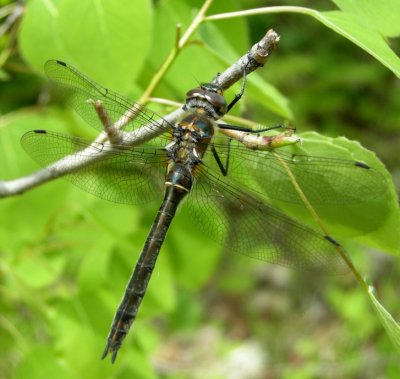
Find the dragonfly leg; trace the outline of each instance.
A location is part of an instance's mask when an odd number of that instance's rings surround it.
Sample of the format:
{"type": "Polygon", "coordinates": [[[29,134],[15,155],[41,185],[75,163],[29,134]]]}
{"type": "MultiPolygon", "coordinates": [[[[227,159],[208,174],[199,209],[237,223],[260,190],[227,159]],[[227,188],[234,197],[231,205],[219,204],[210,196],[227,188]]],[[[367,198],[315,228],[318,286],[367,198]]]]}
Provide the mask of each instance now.
{"type": "Polygon", "coordinates": [[[235,95],[234,99],[228,104],[227,109],[227,114],[232,108],[241,98],[243,96],[246,84],[247,77],[246,70],[251,63],[252,63],[252,59],[250,55],[248,55],[248,62],[244,65],[243,70],[243,81],[241,89],[239,93],[235,95]]]}
{"type": "Polygon", "coordinates": [[[261,129],[253,129],[251,128],[234,125],[226,124],[222,124],[218,123],[218,128],[220,129],[227,130],[231,130],[255,134],[270,131],[276,129],[285,128],[285,126],[281,125],[280,124],[272,127],[268,127],[261,129]]]}
{"type": "Polygon", "coordinates": [[[227,155],[225,165],[225,167],[221,160],[215,147],[213,143],[210,144],[210,149],[218,166],[220,169],[223,176],[227,176],[228,172],[229,165],[230,151],[230,147],[231,139],[228,139],[227,155]]]}
{"type": "Polygon", "coordinates": [[[246,82],[246,67],[244,67],[243,70],[243,81],[241,89],[239,93],[235,95],[234,99],[228,104],[226,113],[228,113],[236,103],[240,100],[244,93],[246,82]]]}

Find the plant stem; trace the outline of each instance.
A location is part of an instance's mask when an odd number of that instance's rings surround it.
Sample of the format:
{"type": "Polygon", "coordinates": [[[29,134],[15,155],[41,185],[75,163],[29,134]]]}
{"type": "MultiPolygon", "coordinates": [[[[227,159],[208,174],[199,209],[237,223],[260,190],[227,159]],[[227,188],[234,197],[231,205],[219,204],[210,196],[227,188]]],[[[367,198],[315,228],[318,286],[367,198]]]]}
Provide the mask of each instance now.
{"type": "MultiPolygon", "coordinates": [[[[326,236],[331,236],[328,230],[315,210],[302,190],[296,179],[294,175],[286,163],[281,158],[278,154],[273,153],[276,158],[284,168],[290,179],[296,191],[309,212],[315,221],[326,236]]],[[[363,289],[368,292],[368,284],[364,280],[353,264],[350,257],[341,245],[336,245],[335,248],[338,253],[352,272],[363,289]]]]}
{"type": "Polygon", "coordinates": [[[237,17],[244,17],[248,16],[265,14],[280,13],[297,13],[311,15],[318,12],[313,9],[308,8],[304,7],[294,6],[276,6],[272,7],[265,7],[234,12],[223,13],[209,16],[205,17],[204,21],[220,20],[229,18],[229,19],[237,17]]]}
{"type": "MultiPolygon", "coordinates": [[[[144,92],[139,101],[140,104],[144,105],[148,102],[150,97],[165,75],[180,52],[187,44],[189,39],[198,27],[205,19],[205,14],[208,9],[212,4],[213,0],[206,0],[198,13],[189,26],[184,34],[175,45],[175,46],[157,72],[152,79],[147,88],[144,92]]],[[[177,27],[180,29],[180,26],[177,27]]]]}

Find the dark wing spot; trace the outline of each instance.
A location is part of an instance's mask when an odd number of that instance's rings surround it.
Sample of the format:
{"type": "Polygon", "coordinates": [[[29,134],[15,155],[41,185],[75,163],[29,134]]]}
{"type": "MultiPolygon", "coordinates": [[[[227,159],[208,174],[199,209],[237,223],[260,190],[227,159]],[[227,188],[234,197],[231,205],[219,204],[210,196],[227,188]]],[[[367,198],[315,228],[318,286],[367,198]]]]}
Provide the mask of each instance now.
{"type": "Polygon", "coordinates": [[[366,164],[365,163],[356,161],[355,164],[355,166],[366,169],[370,169],[371,167],[366,164]]]}
{"type": "Polygon", "coordinates": [[[63,66],[67,66],[68,65],[64,62],[59,60],[56,60],[57,64],[59,64],[63,66]]]}
{"type": "Polygon", "coordinates": [[[324,238],[328,241],[332,243],[333,245],[337,246],[341,246],[334,238],[328,235],[327,234],[324,238]]]}

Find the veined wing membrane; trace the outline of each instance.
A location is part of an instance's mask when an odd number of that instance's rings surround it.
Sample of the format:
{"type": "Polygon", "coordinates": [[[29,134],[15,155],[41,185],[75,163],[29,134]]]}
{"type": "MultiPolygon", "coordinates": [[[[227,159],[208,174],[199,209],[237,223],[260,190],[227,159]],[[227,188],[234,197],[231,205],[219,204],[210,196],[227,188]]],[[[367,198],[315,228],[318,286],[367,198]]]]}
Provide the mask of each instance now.
{"type": "Polygon", "coordinates": [[[104,128],[94,107],[88,100],[101,101],[111,121],[115,123],[123,118],[127,120],[124,130],[131,131],[143,125],[149,125],[153,128],[159,129],[165,132],[170,126],[167,122],[151,111],[104,87],[87,77],[76,69],[66,63],[55,60],[48,60],[45,65],[45,71],[50,80],[65,92],[69,103],[83,119],[96,129],[102,131],[104,128]]]}
{"type": "Polygon", "coordinates": [[[106,143],[92,143],[83,139],[49,131],[38,130],[25,133],[21,139],[21,144],[26,151],[39,165],[46,167],[54,163],[64,168],[75,167],[77,162],[83,163],[75,170],[63,176],[68,180],[82,189],[101,198],[114,202],[132,204],[141,204],[162,196],[165,178],[165,168],[167,164],[167,159],[164,149],[145,145],[135,148],[120,147],[106,143]]]}
{"type": "MultiPolygon", "coordinates": [[[[295,177],[297,182],[313,205],[336,205],[355,204],[372,201],[381,197],[387,192],[387,184],[383,174],[363,163],[350,160],[302,155],[293,155],[276,149],[271,152],[267,151],[251,150],[236,141],[232,141],[229,153],[229,166],[228,177],[249,187],[254,190],[271,198],[289,202],[298,203],[302,202],[289,177],[281,160],[287,165],[295,177]]],[[[217,137],[215,145],[218,152],[222,152],[220,157],[223,162],[227,153],[226,142],[226,137],[217,137]]],[[[213,157],[209,155],[205,160],[206,164],[215,170],[219,170],[213,157]]]]}
{"type": "Polygon", "coordinates": [[[199,227],[206,235],[235,252],[268,262],[278,264],[299,270],[336,273],[347,272],[347,267],[339,256],[334,243],[312,229],[299,223],[266,203],[254,193],[243,191],[234,184],[205,167],[199,171],[196,184],[187,200],[187,206],[194,219],[199,223],[199,227]]]}

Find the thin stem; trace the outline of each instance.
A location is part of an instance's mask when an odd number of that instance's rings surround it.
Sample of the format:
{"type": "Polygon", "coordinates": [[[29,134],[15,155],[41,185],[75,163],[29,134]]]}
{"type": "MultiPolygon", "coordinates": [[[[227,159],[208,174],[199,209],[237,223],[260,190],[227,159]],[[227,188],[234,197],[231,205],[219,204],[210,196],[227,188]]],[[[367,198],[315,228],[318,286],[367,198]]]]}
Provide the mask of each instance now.
{"type": "MultiPolygon", "coordinates": [[[[302,190],[296,179],[294,175],[284,160],[277,154],[273,152],[274,155],[280,163],[284,168],[290,179],[296,191],[309,212],[315,221],[323,232],[325,236],[330,236],[328,229],[322,221],[321,219],[302,190]]],[[[356,269],[346,251],[342,247],[341,245],[335,245],[335,249],[353,273],[355,275],[356,279],[367,292],[368,290],[368,285],[363,279],[360,273],[356,269]]]]}
{"type": "MultiPolygon", "coordinates": [[[[7,39],[7,43],[0,54],[0,67],[4,67],[3,66],[13,52],[18,29],[17,24],[18,19],[23,15],[24,7],[20,5],[16,5],[18,6],[13,6],[12,11],[0,27],[0,38],[9,31],[9,38],[7,39]]],[[[7,7],[3,7],[0,11],[5,9],[7,7]]],[[[10,11],[7,8],[6,11],[10,11]]]]}
{"type": "Polygon", "coordinates": [[[177,24],[176,27],[175,45],[175,49],[179,49],[179,43],[181,36],[181,28],[182,30],[181,24],[177,24]]]}
{"type": "Polygon", "coordinates": [[[7,16],[13,13],[16,7],[17,8],[19,6],[14,3],[13,4],[9,4],[4,6],[0,8],[0,18],[6,17],[7,16]]]}
{"type": "Polygon", "coordinates": [[[189,26],[185,33],[182,37],[179,43],[179,48],[182,49],[187,43],[189,39],[194,32],[198,27],[206,18],[205,14],[211,5],[213,1],[214,0],[206,0],[195,18],[189,26]]]}
{"type": "Polygon", "coordinates": [[[12,26],[16,21],[16,20],[22,16],[24,9],[24,7],[20,5],[13,5],[10,7],[6,6],[0,9],[0,18],[5,17],[7,14],[8,16],[6,19],[0,27],[0,36],[3,36],[12,26]]]}
{"type": "Polygon", "coordinates": [[[203,21],[204,21],[206,12],[214,0],[206,0],[198,13],[184,34],[180,39],[178,43],[176,43],[174,48],[161,66],[157,73],[156,73],[141,97],[139,103],[143,105],[147,104],[151,95],[159,84],[165,75],[180,52],[186,45],[189,39],[194,32],[203,21]]]}
{"type": "Polygon", "coordinates": [[[294,6],[277,6],[273,7],[265,7],[234,12],[223,13],[209,16],[205,17],[204,21],[213,21],[225,19],[229,18],[229,19],[237,17],[244,17],[248,16],[265,14],[282,13],[296,13],[303,14],[312,15],[318,12],[313,9],[308,8],[304,7],[294,6]]]}
{"type": "Polygon", "coordinates": [[[25,353],[29,351],[29,343],[27,342],[25,337],[22,331],[18,329],[17,325],[16,325],[3,315],[0,315],[0,326],[2,327],[4,335],[4,337],[7,332],[17,343],[19,348],[25,353]]]}

